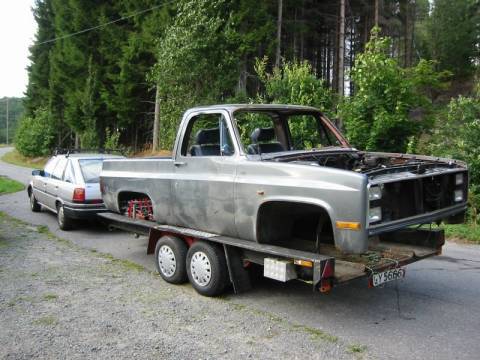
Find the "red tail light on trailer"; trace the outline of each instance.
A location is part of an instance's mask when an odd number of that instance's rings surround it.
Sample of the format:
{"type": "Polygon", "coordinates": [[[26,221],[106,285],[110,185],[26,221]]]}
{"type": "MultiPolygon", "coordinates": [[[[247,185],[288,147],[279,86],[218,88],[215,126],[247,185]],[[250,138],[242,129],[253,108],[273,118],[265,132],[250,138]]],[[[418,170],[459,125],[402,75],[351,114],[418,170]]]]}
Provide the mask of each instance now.
{"type": "Polygon", "coordinates": [[[73,194],[73,199],[72,197],[73,202],[77,203],[81,203],[85,202],[85,189],[83,188],[75,188],[73,194]]]}

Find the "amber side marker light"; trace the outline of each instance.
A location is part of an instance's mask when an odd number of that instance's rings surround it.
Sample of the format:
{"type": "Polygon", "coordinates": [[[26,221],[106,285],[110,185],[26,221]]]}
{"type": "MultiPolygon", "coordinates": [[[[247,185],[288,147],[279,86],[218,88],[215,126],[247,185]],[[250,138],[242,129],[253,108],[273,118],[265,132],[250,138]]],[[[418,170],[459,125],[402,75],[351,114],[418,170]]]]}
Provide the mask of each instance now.
{"type": "Polygon", "coordinates": [[[362,229],[361,228],[361,224],[358,222],[352,222],[340,221],[336,221],[336,228],[339,229],[358,230],[362,229]]]}
{"type": "Polygon", "coordinates": [[[313,262],[305,260],[297,259],[295,259],[294,262],[295,265],[297,265],[305,267],[313,267],[313,262]]]}

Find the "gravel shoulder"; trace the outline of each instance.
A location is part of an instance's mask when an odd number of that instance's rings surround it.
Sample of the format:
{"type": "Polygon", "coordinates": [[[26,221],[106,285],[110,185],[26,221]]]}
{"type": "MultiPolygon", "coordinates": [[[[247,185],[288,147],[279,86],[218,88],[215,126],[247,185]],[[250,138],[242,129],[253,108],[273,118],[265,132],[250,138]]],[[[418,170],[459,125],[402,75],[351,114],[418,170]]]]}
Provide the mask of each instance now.
{"type": "Polygon", "coordinates": [[[150,358],[174,359],[231,358],[307,358],[348,359],[369,358],[368,349],[358,344],[348,344],[320,329],[297,324],[275,315],[219,298],[215,299],[198,296],[190,286],[173,286],[162,281],[159,276],[133,263],[83,248],[53,235],[44,227],[33,227],[0,212],[0,358],[10,359],[37,358],[150,358]]]}

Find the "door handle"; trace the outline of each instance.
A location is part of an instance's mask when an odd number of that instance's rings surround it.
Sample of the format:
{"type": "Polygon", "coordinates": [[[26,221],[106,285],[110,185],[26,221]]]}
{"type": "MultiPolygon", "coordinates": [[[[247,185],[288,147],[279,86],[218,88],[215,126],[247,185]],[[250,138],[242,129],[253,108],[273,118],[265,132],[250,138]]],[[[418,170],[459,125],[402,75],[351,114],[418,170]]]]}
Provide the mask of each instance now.
{"type": "Polygon", "coordinates": [[[175,161],[174,164],[174,166],[178,167],[183,166],[187,165],[186,164],[186,162],[175,161]]]}

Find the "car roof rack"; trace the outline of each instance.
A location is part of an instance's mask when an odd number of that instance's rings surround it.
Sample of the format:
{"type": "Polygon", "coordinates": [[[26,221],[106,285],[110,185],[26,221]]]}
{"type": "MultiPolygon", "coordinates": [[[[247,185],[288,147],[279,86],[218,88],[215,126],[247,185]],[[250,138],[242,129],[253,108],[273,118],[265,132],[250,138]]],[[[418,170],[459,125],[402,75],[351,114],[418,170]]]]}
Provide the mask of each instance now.
{"type": "Polygon", "coordinates": [[[56,148],[53,155],[55,156],[60,155],[65,155],[67,158],[70,154],[81,153],[90,153],[109,154],[120,153],[121,155],[125,155],[124,150],[122,149],[106,149],[102,148],[92,149],[72,149],[60,148],[56,148]]]}

